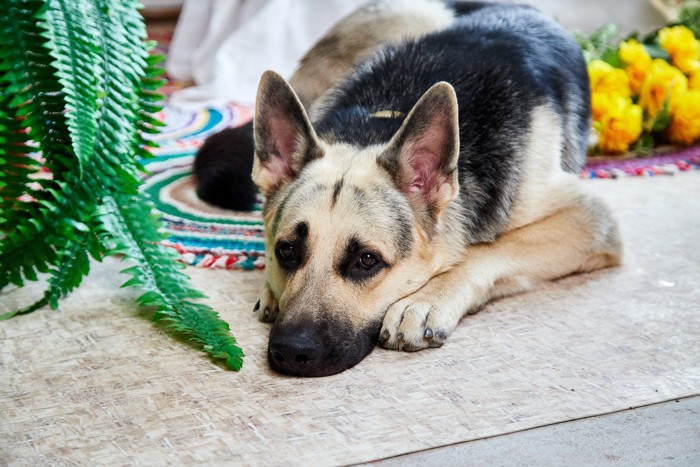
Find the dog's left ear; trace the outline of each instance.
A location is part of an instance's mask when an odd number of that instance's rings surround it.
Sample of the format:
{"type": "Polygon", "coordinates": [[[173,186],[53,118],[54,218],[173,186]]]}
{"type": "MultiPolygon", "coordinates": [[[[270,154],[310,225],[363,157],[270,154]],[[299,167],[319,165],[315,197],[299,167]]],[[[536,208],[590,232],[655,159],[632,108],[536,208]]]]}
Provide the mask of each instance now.
{"type": "Polygon", "coordinates": [[[399,189],[405,193],[413,205],[434,214],[443,208],[458,195],[457,163],[459,152],[459,133],[458,106],[455,92],[451,85],[445,82],[439,82],[431,87],[420,99],[413,108],[385,151],[378,157],[378,163],[390,173],[399,189]]]}
{"type": "Polygon", "coordinates": [[[267,198],[286,183],[294,179],[306,163],[323,155],[315,133],[305,110],[291,86],[277,73],[267,70],[262,76],[258,89],[254,121],[255,155],[252,177],[255,183],[267,198]]]}

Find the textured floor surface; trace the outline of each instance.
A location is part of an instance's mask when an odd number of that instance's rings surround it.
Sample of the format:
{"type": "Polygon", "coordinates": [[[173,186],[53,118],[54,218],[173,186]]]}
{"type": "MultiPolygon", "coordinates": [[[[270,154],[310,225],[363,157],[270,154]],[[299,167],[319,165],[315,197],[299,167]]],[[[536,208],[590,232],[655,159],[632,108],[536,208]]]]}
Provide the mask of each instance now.
{"type": "MultiPolygon", "coordinates": [[[[688,173],[675,176],[584,182],[608,201],[620,221],[627,256],[623,267],[565,279],[534,292],[500,300],[464,320],[443,348],[408,354],[378,349],[354,369],[323,379],[296,379],[273,374],[267,367],[265,354],[268,326],[253,319],[252,308],[263,275],[258,272],[188,269],[197,284],[210,295],[209,301],[228,320],[248,356],[240,374],[222,370],[186,343],[172,338],[141,317],[131,302],[136,292],[117,288],[124,278],[115,273],[120,266],[114,262],[96,266],[88,281],[55,312],[44,310],[0,324],[0,464],[151,464],[203,462],[236,464],[321,465],[368,461],[693,395],[700,393],[700,263],[700,173],[688,173]]],[[[0,311],[23,304],[35,289],[29,288],[0,296],[0,311]]]]}
{"type": "Polygon", "coordinates": [[[607,466],[611,465],[650,466],[682,466],[695,467],[700,465],[700,397],[690,397],[619,412],[536,428],[519,432],[405,455],[368,464],[380,467],[410,467],[429,466],[452,467],[485,465],[532,466],[607,466]]]}

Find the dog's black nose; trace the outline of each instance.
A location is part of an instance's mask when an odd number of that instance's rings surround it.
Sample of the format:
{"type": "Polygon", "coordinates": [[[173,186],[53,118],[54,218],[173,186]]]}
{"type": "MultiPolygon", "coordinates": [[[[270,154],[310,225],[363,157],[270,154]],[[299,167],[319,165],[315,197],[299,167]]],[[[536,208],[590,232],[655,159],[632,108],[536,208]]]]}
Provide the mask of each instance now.
{"type": "Polygon", "coordinates": [[[314,340],[304,335],[291,335],[275,333],[271,336],[269,344],[268,356],[271,365],[274,369],[283,373],[302,376],[309,375],[315,372],[322,363],[320,359],[322,351],[321,345],[314,340]]]}

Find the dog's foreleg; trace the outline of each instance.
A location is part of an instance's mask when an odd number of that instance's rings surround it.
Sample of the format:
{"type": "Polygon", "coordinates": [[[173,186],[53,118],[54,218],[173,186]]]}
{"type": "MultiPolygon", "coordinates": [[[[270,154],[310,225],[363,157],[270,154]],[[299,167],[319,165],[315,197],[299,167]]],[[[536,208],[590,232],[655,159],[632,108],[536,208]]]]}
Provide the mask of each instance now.
{"type": "Polygon", "coordinates": [[[434,277],[422,288],[392,305],[387,311],[380,334],[380,342],[387,348],[411,351],[441,346],[465,314],[476,311],[482,305],[492,299],[531,289],[539,283],[579,272],[584,272],[619,264],[621,257],[621,244],[617,228],[606,206],[597,200],[578,193],[571,202],[541,220],[512,230],[502,235],[493,243],[469,246],[461,262],[451,270],[434,277]]]}

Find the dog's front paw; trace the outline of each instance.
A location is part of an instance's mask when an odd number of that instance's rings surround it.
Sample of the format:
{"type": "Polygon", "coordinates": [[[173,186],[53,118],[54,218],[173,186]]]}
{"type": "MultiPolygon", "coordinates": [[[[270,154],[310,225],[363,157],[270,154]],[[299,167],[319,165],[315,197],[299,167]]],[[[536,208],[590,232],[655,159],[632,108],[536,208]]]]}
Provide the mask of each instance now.
{"type": "Polygon", "coordinates": [[[259,318],[261,321],[271,323],[275,321],[278,313],[278,303],[267,282],[264,283],[259,295],[259,299],[254,308],[254,312],[259,314],[259,318]]]}
{"type": "Polygon", "coordinates": [[[416,301],[412,295],[395,303],[387,310],[380,333],[380,342],[385,348],[409,351],[415,351],[430,347],[438,347],[442,345],[455,327],[459,318],[454,318],[453,314],[438,306],[425,301],[416,301]]]}

